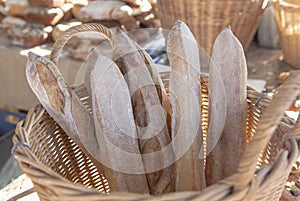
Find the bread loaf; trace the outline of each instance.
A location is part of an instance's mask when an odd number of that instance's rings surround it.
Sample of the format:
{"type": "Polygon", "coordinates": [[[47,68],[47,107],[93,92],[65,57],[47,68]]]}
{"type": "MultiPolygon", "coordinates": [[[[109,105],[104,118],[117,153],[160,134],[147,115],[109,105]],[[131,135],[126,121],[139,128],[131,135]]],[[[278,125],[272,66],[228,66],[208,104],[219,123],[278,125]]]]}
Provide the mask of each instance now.
{"type": "Polygon", "coordinates": [[[175,191],[198,191],[204,189],[206,185],[205,179],[204,158],[200,158],[200,149],[203,144],[202,138],[203,140],[201,125],[201,111],[200,107],[201,99],[200,70],[200,66],[198,45],[194,37],[188,27],[182,21],[177,21],[170,32],[167,41],[167,52],[171,67],[169,87],[170,93],[170,98],[172,106],[172,140],[176,163],[175,164],[174,179],[175,177],[175,191]]]}
{"type": "Polygon", "coordinates": [[[73,7],[71,11],[72,11],[72,15],[77,19],[80,20],[80,11],[82,7],[83,9],[84,5],[78,4],[73,4],[73,7]]]}
{"type": "Polygon", "coordinates": [[[64,15],[62,19],[62,21],[67,21],[73,17],[72,12],[73,4],[69,3],[65,3],[67,4],[63,4],[62,6],[58,7],[63,11],[64,15]]]}
{"type": "Polygon", "coordinates": [[[48,59],[44,57],[41,57],[32,53],[29,53],[29,59],[26,66],[26,78],[31,88],[40,102],[48,113],[70,137],[83,151],[84,153],[88,155],[98,169],[103,172],[102,165],[98,162],[100,161],[99,154],[99,150],[92,117],[90,113],[80,101],[77,95],[70,88],[55,65],[48,59]]]}
{"type": "Polygon", "coordinates": [[[28,0],[28,2],[30,6],[43,7],[61,7],[65,2],[65,0],[28,0]]]}
{"type": "Polygon", "coordinates": [[[119,20],[119,21],[122,25],[122,27],[126,30],[134,30],[139,28],[139,24],[137,20],[134,17],[130,16],[129,17],[122,19],[119,20]]]}
{"type": "Polygon", "coordinates": [[[100,149],[99,155],[104,166],[104,173],[110,184],[111,191],[115,191],[141,193],[149,193],[148,185],[141,154],[140,153],[136,127],[134,120],[129,91],[126,83],[117,65],[111,60],[93,51],[90,56],[92,60],[96,61],[90,75],[91,81],[91,88],[94,122],[98,141],[100,149]]]}
{"type": "Polygon", "coordinates": [[[26,25],[26,21],[18,17],[8,16],[6,16],[2,21],[2,28],[6,31],[12,28],[17,27],[23,26],[26,25]]]}
{"type": "Polygon", "coordinates": [[[5,5],[15,5],[24,6],[28,6],[29,4],[28,5],[28,0],[5,0],[4,3],[5,1],[5,5]]]}
{"type": "Polygon", "coordinates": [[[123,19],[123,20],[131,16],[133,12],[132,8],[125,4],[124,2],[111,0],[101,0],[97,1],[93,1],[91,2],[87,5],[80,8],[79,9],[75,15],[79,19],[85,22],[88,22],[94,20],[114,19],[119,20],[119,19],[123,19]]]}
{"type": "Polygon", "coordinates": [[[89,0],[68,0],[71,1],[72,4],[75,5],[86,5],[91,1],[89,0]]]}
{"type": "Polygon", "coordinates": [[[55,25],[64,18],[64,13],[62,9],[58,8],[54,8],[38,7],[31,7],[26,10],[24,18],[28,21],[31,22],[40,23],[46,25],[55,25]]]}
{"type": "Polygon", "coordinates": [[[26,11],[29,7],[29,5],[23,4],[7,4],[5,7],[5,11],[9,14],[15,16],[23,17],[24,16],[26,11]]]}
{"type": "Polygon", "coordinates": [[[5,8],[6,12],[10,14],[10,15],[19,16],[19,17],[24,16],[26,10],[29,6],[28,1],[26,0],[6,0],[5,4],[5,8]]]}
{"type": "MultiPolygon", "coordinates": [[[[171,138],[171,116],[172,112],[171,105],[169,98],[165,89],[165,86],[162,80],[162,74],[159,74],[159,73],[155,65],[156,65],[153,61],[149,54],[143,49],[139,46],[137,45],[136,47],[139,52],[144,59],[145,63],[150,74],[154,83],[160,102],[163,108],[166,115],[166,120],[167,124],[166,124],[170,138],[171,138]]],[[[152,32],[152,30],[147,30],[148,32],[152,32]]]]}
{"type": "Polygon", "coordinates": [[[27,48],[37,46],[50,41],[51,37],[51,32],[52,28],[37,24],[27,23],[25,25],[12,27],[13,28],[6,29],[6,32],[7,36],[12,44],[22,46],[27,48]]]}
{"type": "Polygon", "coordinates": [[[132,7],[134,17],[136,15],[137,15],[147,12],[149,12],[152,8],[152,7],[148,0],[140,0],[140,2],[138,6],[136,7],[132,7]]]}
{"type": "MultiPolygon", "coordinates": [[[[216,101],[220,102],[219,108],[213,104],[210,108],[211,120],[214,124],[208,126],[211,127],[217,126],[222,123],[224,127],[217,143],[214,147],[208,147],[208,150],[212,150],[207,157],[206,164],[206,172],[207,184],[211,185],[233,174],[237,170],[241,157],[241,155],[246,145],[246,130],[247,108],[247,69],[245,55],[241,44],[231,31],[229,27],[221,32],[217,38],[213,47],[212,58],[212,65],[210,71],[211,80],[209,82],[209,87],[212,93],[211,102],[216,101]],[[225,122],[214,121],[213,119],[224,111],[226,112],[225,117],[225,122]],[[220,85],[216,86],[217,83],[223,83],[226,90],[225,98],[222,94],[224,92],[216,93],[219,89],[220,85]],[[217,81],[215,80],[221,78],[221,80],[217,81]]],[[[207,136],[208,139],[216,137],[214,133],[208,133],[207,136]]]]}
{"type": "Polygon", "coordinates": [[[168,192],[173,190],[172,176],[173,168],[171,164],[173,163],[173,151],[171,146],[168,146],[171,142],[166,124],[166,116],[161,105],[159,97],[157,93],[155,84],[154,84],[144,59],[138,52],[137,45],[126,36],[125,33],[120,32],[117,36],[113,37],[112,42],[114,44],[113,51],[113,57],[116,63],[125,77],[126,82],[128,86],[131,97],[134,117],[137,128],[140,148],[143,159],[143,163],[146,171],[149,188],[151,194],[160,194],[163,192],[168,192]],[[165,147],[164,151],[161,150],[165,147]]]}

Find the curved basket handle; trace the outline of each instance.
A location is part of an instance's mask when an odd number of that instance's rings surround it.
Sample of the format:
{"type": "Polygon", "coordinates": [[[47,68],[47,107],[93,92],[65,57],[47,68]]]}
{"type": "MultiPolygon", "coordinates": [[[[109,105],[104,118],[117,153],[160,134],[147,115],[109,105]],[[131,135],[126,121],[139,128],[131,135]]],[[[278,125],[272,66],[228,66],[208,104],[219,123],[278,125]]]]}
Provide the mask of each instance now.
{"type": "MultiPolygon", "coordinates": [[[[257,161],[260,155],[262,150],[264,150],[284,115],[285,110],[289,108],[289,107],[300,93],[300,71],[293,71],[290,75],[287,80],[278,90],[278,94],[276,94],[270,104],[266,109],[262,115],[260,120],[258,124],[256,133],[251,141],[246,148],[236,173],[223,181],[223,182],[234,186],[236,190],[242,189],[251,182],[255,173],[257,161]]],[[[294,130],[297,130],[297,126],[300,126],[299,124],[295,124],[294,130]]]]}
{"type": "Polygon", "coordinates": [[[87,24],[83,24],[72,27],[65,31],[63,35],[55,42],[51,50],[50,59],[56,66],[58,63],[59,55],[61,52],[63,48],[68,41],[70,39],[74,36],[81,33],[88,32],[95,32],[101,34],[105,37],[111,42],[112,34],[112,33],[109,29],[104,26],[100,24],[94,23],[85,23],[87,24]]]}

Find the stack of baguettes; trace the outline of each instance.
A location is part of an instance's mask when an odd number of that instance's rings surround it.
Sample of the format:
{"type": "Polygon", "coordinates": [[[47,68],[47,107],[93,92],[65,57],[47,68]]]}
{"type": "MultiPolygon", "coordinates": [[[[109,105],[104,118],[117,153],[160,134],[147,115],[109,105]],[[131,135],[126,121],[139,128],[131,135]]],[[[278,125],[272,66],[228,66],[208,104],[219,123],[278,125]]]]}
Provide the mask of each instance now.
{"type": "Polygon", "coordinates": [[[35,46],[40,45],[51,40],[52,27],[58,23],[64,20],[69,20],[72,16],[71,10],[73,6],[69,1],[61,0],[48,0],[44,1],[28,0],[6,0],[5,5],[5,10],[7,15],[2,21],[2,26],[6,32],[7,36],[11,41],[14,44],[27,47],[31,47],[35,46]]]}
{"type": "MultiPolygon", "coordinates": [[[[68,28],[83,22],[97,22],[108,27],[121,27],[125,30],[139,29],[145,27],[158,27],[160,24],[153,9],[156,5],[156,1],[140,0],[75,0],[7,0],[3,1],[1,6],[0,4],[0,13],[3,19],[1,24],[12,43],[18,45],[29,47],[37,46],[52,40],[56,40],[60,35],[64,31],[68,28]]],[[[144,37],[137,37],[139,41],[137,42],[143,41],[150,37],[148,32],[142,31],[136,35],[144,37]]]]}
{"type": "Polygon", "coordinates": [[[168,90],[169,97],[151,58],[123,32],[119,31],[111,37],[112,49],[112,55],[108,57],[93,51],[87,61],[87,67],[84,81],[84,85],[90,98],[89,104],[87,108],[63,78],[56,65],[47,58],[30,53],[26,69],[26,74],[29,85],[43,106],[51,116],[79,147],[86,153],[107,179],[112,192],[117,191],[139,193],[148,193],[156,195],[177,191],[199,191],[231,175],[236,171],[246,144],[247,92],[247,66],[242,46],[229,27],[222,31],[215,41],[209,75],[208,86],[210,94],[206,154],[203,150],[203,134],[201,118],[201,95],[199,47],[193,35],[183,22],[178,21],[169,33],[166,49],[171,66],[168,90]]]}

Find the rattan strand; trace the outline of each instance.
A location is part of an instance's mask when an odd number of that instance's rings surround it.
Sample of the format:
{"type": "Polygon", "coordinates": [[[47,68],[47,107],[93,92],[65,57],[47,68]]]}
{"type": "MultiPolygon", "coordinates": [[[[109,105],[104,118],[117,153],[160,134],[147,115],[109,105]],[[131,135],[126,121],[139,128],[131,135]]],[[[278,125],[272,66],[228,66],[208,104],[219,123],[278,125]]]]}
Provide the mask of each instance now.
{"type": "Polygon", "coordinates": [[[231,26],[233,32],[240,40],[245,50],[248,48],[252,40],[263,11],[262,7],[264,0],[259,0],[255,1],[249,0],[196,0],[158,0],[158,12],[163,28],[169,30],[171,29],[177,19],[184,21],[188,25],[195,36],[198,42],[205,51],[210,55],[211,53],[213,44],[217,36],[222,30],[228,26],[231,26]]]}

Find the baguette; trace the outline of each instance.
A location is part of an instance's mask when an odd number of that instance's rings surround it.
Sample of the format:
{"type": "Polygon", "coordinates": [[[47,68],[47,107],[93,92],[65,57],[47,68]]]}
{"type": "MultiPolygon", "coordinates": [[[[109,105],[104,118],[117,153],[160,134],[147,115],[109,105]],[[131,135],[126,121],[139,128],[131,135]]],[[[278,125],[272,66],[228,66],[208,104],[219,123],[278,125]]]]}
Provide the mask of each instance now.
{"type": "Polygon", "coordinates": [[[173,152],[170,146],[170,139],[166,125],[166,117],[161,106],[157,91],[143,57],[139,53],[137,46],[125,33],[119,31],[119,34],[112,39],[113,46],[113,57],[116,63],[119,67],[126,80],[131,96],[135,122],[137,127],[140,148],[147,177],[149,188],[151,194],[160,194],[167,191],[172,191],[172,174],[173,152]]]}
{"type": "Polygon", "coordinates": [[[76,95],[67,84],[55,65],[48,59],[34,54],[35,53],[29,53],[29,59],[26,66],[26,78],[31,88],[45,109],[49,114],[70,137],[89,157],[98,169],[103,173],[103,167],[100,162],[99,151],[100,150],[98,145],[94,127],[93,119],[89,111],[85,108],[76,95]]]}
{"type": "Polygon", "coordinates": [[[165,89],[165,87],[161,78],[161,76],[158,72],[152,59],[148,53],[139,46],[138,45],[136,46],[140,54],[144,59],[145,63],[150,74],[154,83],[159,99],[162,106],[166,115],[166,119],[168,132],[171,139],[171,124],[172,112],[170,100],[165,89]]]}
{"type": "Polygon", "coordinates": [[[121,191],[139,193],[149,193],[148,185],[143,164],[142,158],[140,153],[139,146],[130,97],[127,85],[120,71],[115,63],[107,58],[94,51],[91,54],[93,59],[94,67],[91,71],[91,89],[94,121],[97,137],[99,143],[101,161],[104,165],[104,174],[109,181],[113,181],[117,183],[110,182],[110,186],[114,186],[114,190],[121,191]]]}
{"type": "MultiPolygon", "coordinates": [[[[210,102],[210,110],[211,116],[210,120],[213,124],[209,123],[209,127],[213,127],[220,123],[225,124],[218,142],[215,147],[208,147],[209,150],[212,150],[207,157],[206,173],[207,185],[211,185],[233,174],[237,170],[241,157],[241,155],[246,145],[246,130],[247,108],[247,68],[244,53],[242,46],[236,37],[232,33],[230,28],[227,28],[220,33],[215,42],[212,54],[212,61],[215,66],[211,66],[210,71],[209,89],[212,94],[210,102]],[[226,90],[226,95],[225,97],[218,95],[218,86],[214,85],[222,82],[226,90]],[[213,120],[221,113],[222,115],[222,110],[226,111],[224,123],[213,120]],[[220,102],[220,109],[214,106],[213,101],[220,102]],[[216,73],[218,73],[223,76],[218,76],[216,73]],[[215,80],[221,78],[221,80],[215,80]]],[[[212,132],[209,132],[207,138],[209,139],[214,138],[216,134],[212,132]]]]}
{"type": "Polygon", "coordinates": [[[204,162],[203,158],[199,158],[200,150],[202,145],[201,112],[200,108],[201,96],[200,73],[200,66],[198,45],[194,37],[187,26],[182,21],[177,21],[170,32],[167,41],[167,51],[171,67],[169,88],[170,92],[170,97],[172,108],[172,139],[176,162],[174,174],[176,191],[198,191],[204,189],[206,185],[205,180],[204,162]]]}
{"type": "Polygon", "coordinates": [[[61,6],[59,8],[63,11],[64,15],[62,19],[62,21],[67,21],[71,19],[73,17],[72,12],[73,4],[70,3],[66,3],[61,6]]]}
{"type": "Polygon", "coordinates": [[[44,43],[49,41],[51,37],[49,31],[51,31],[51,28],[50,28],[40,24],[26,23],[25,25],[21,26],[15,26],[12,24],[11,28],[7,28],[7,24],[5,25],[6,29],[5,27],[6,34],[12,44],[27,47],[32,47],[43,44],[44,43]]]}
{"type": "Polygon", "coordinates": [[[55,25],[63,19],[64,15],[64,13],[62,9],[60,8],[55,8],[37,7],[29,7],[26,11],[24,17],[26,21],[32,22],[39,23],[47,25],[55,25]]]}
{"type": "Polygon", "coordinates": [[[132,14],[133,12],[132,8],[127,5],[123,2],[119,1],[107,0],[109,1],[103,0],[99,0],[97,1],[93,1],[91,2],[87,5],[80,8],[80,7],[75,8],[74,12],[76,12],[77,18],[85,22],[89,22],[93,20],[105,20],[109,19],[122,20],[129,18],[132,14]]]}
{"type": "Polygon", "coordinates": [[[29,5],[24,5],[14,4],[10,4],[5,6],[5,11],[9,14],[14,16],[23,17],[25,16],[26,11],[29,7],[29,5]]]}
{"type": "Polygon", "coordinates": [[[30,6],[45,7],[58,7],[62,6],[65,2],[65,0],[37,0],[39,1],[35,0],[28,0],[28,2],[30,6]]]}

